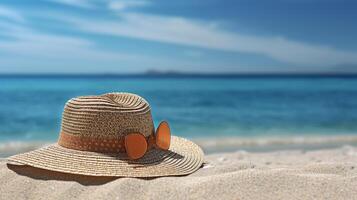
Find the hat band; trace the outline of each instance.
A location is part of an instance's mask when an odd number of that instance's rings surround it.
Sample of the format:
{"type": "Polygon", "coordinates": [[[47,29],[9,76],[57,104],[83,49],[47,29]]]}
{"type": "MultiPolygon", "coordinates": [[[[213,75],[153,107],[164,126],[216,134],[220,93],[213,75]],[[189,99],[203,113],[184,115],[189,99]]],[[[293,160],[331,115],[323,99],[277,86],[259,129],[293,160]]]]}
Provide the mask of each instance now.
{"type": "MultiPolygon", "coordinates": [[[[76,135],[68,134],[62,131],[61,131],[58,142],[59,145],[63,147],[76,150],[96,152],[105,153],[117,153],[121,152],[126,153],[124,137],[119,138],[103,139],[84,136],[80,136],[76,135]]],[[[146,138],[148,145],[148,149],[151,149],[154,145],[155,141],[153,135],[150,135],[150,136],[146,138]]]]}

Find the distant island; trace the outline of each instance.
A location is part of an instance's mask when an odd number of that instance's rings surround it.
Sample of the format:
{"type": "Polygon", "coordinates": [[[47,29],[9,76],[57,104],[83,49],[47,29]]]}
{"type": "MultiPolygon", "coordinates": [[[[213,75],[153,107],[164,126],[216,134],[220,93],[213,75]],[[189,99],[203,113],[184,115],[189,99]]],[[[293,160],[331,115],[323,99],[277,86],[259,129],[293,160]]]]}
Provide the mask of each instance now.
{"type": "Polygon", "coordinates": [[[357,78],[357,73],[328,72],[320,73],[322,72],[304,73],[298,72],[294,73],[280,72],[269,72],[265,73],[259,72],[235,72],[213,73],[191,72],[168,70],[167,71],[161,70],[152,69],[141,73],[120,73],[116,72],[96,73],[0,73],[0,77],[17,77],[42,78],[40,77],[47,78],[91,78],[91,77],[95,78],[99,77],[104,78],[124,78],[137,77],[146,78],[144,77],[153,78],[192,78],[233,78],[268,77],[266,78],[273,77],[285,77],[289,78],[300,77],[314,77],[318,78],[329,77],[346,77],[357,78]]]}

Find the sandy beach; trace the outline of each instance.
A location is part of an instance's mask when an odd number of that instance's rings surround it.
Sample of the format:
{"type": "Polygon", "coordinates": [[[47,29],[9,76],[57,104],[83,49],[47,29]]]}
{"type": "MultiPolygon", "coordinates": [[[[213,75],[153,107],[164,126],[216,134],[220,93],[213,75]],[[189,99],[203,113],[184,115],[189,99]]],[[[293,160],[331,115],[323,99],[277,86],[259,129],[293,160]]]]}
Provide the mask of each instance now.
{"type": "Polygon", "coordinates": [[[168,177],[152,179],[118,178],[102,177],[103,178],[90,177],[51,172],[24,166],[7,165],[5,159],[0,160],[0,178],[1,182],[0,189],[1,199],[134,199],[335,199],[357,199],[357,147],[345,146],[341,148],[325,150],[313,150],[309,151],[295,150],[277,151],[265,153],[251,153],[244,151],[229,153],[210,154],[206,156],[206,164],[197,172],[188,176],[178,177],[168,177]]]}

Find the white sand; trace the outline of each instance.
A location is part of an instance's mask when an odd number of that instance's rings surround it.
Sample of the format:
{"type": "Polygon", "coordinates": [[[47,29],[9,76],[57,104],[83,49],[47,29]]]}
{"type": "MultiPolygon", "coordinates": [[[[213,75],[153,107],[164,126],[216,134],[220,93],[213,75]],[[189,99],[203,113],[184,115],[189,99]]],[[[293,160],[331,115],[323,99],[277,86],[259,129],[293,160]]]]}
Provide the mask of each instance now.
{"type": "Polygon", "coordinates": [[[4,160],[0,162],[0,199],[97,199],[207,199],[335,199],[357,199],[357,147],[344,147],[335,150],[301,151],[281,151],[269,153],[253,153],[241,152],[222,154],[214,154],[206,156],[208,164],[197,172],[189,176],[181,177],[167,177],[148,180],[129,178],[100,178],[70,175],[27,167],[9,167],[4,160]]]}

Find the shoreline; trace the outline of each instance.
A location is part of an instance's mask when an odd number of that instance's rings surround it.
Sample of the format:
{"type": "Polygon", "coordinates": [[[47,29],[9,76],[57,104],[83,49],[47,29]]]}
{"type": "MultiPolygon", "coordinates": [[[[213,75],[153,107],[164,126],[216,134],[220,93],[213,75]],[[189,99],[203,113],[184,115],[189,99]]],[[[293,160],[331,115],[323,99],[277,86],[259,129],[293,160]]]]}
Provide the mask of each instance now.
{"type": "Polygon", "coordinates": [[[304,135],[298,136],[294,135],[288,136],[281,136],[277,135],[271,136],[264,136],[242,137],[229,137],[193,138],[192,140],[198,144],[209,153],[232,152],[239,150],[250,152],[267,152],[283,150],[296,150],[300,149],[305,150],[313,150],[326,149],[337,148],[345,146],[357,146],[357,135],[347,134],[343,134],[339,135],[304,135]]]}
{"type": "MultiPolygon", "coordinates": [[[[345,146],[357,146],[357,135],[346,134],[344,135],[314,135],[292,136],[273,136],[267,137],[263,136],[245,137],[222,137],[192,138],[188,138],[201,146],[206,154],[208,154],[241,151],[254,152],[266,152],[286,150],[314,150],[338,148],[345,146]]],[[[56,142],[57,141],[42,141],[38,140],[36,141],[0,141],[0,157],[7,157],[19,153],[30,151],[56,142]]]]}

